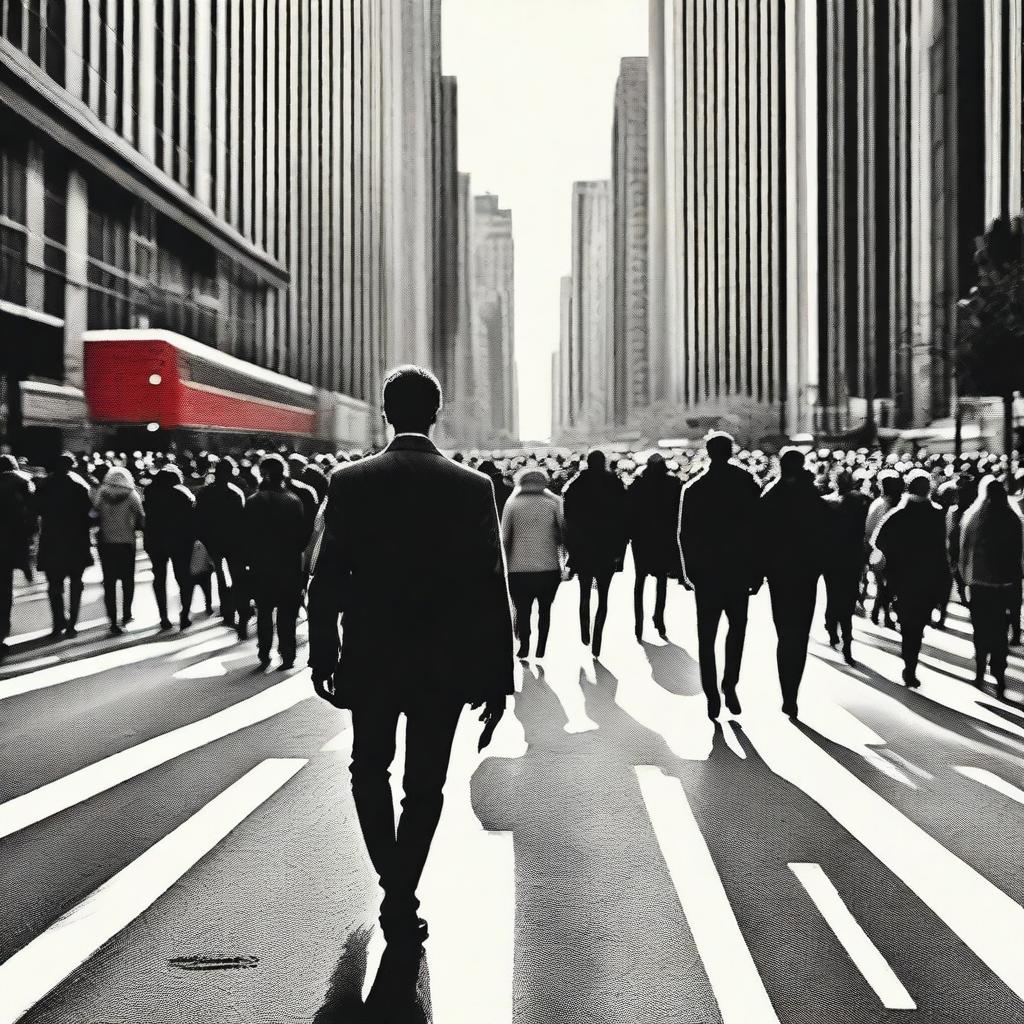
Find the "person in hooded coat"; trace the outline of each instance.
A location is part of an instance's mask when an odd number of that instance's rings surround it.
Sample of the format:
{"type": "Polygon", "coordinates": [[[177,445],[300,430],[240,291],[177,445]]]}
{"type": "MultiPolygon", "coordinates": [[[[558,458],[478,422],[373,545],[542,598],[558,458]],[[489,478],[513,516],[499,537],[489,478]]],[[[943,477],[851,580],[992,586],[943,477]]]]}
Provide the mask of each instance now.
{"type": "Polygon", "coordinates": [[[192,494],[183,484],[180,470],[175,465],[167,465],[158,471],[146,491],[144,500],[145,518],[144,544],[152,563],[153,583],[162,629],[171,629],[171,622],[168,616],[166,575],[169,563],[172,568],[180,596],[180,629],[187,629],[191,624],[191,608],[194,582],[191,567],[193,549],[196,539],[195,500],[192,494]]]}
{"type": "Polygon", "coordinates": [[[112,635],[119,635],[132,619],[137,541],[136,533],[143,528],[145,520],[142,500],[129,471],[121,467],[112,467],[106,474],[96,494],[95,504],[99,526],[97,544],[103,575],[104,600],[112,635]],[[122,614],[119,621],[117,610],[117,582],[121,582],[122,600],[122,614]]]}
{"type": "Polygon", "coordinates": [[[663,456],[656,452],[649,457],[645,467],[626,491],[629,536],[631,542],[635,572],[634,597],[635,636],[639,643],[643,640],[644,595],[647,576],[653,576],[656,582],[656,593],[653,623],[662,640],[666,638],[665,610],[668,578],[682,575],[678,538],[678,521],[682,484],[679,478],[669,473],[663,456]]]}
{"type": "Polygon", "coordinates": [[[547,489],[548,477],[543,469],[527,467],[518,474],[517,485],[505,505],[501,518],[501,534],[506,557],[510,591],[514,612],[514,632],[519,641],[518,658],[528,658],[531,636],[531,617],[534,601],[538,606],[538,639],[536,656],[539,660],[545,656],[550,623],[551,608],[561,579],[562,551],[564,528],[562,499],[547,489]]]}
{"type": "Polygon", "coordinates": [[[1008,652],[1008,628],[1015,607],[1014,593],[1024,575],[1024,520],[1008,499],[1004,485],[994,478],[986,478],[982,483],[979,496],[964,515],[961,525],[958,569],[967,593],[973,631],[976,667],[975,685],[983,688],[986,668],[990,668],[1000,698],[1005,694],[1005,676],[1008,652]]]}
{"type": "Polygon", "coordinates": [[[60,456],[49,475],[39,483],[36,493],[36,506],[40,519],[40,535],[36,566],[47,576],[49,602],[53,625],[51,638],[77,635],[77,625],[83,589],[82,577],[85,569],[94,563],[91,548],[91,532],[93,508],[88,485],[76,472],[76,459],[69,452],[60,456]],[[65,610],[65,580],[69,586],[69,601],[65,610]]]}
{"type": "Polygon", "coordinates": [[[592,652],[595,657],[600,655],[604,625],[606,621],[610,584],[614,574],[622,570],[628,536],[624,487],[619,478],[607,470],[604,452],[594,449],[588,455],[586,466],[566,486],[563,496],[566,545],[570,568],[579,578],[580,594],[579,615],[582,642],[591,645],[590,612],[590,592],[595,583],[598,594],[598,606],[594,621],[592,652]]]}
{"type": "Polygon", "coordinates": [[[829,511],[825,501],[816,489],[813,476],[805,469],[803,452],[796,448],[786,448],[780,454],[780,476],[766,490],[760,499],[762,556],[769,587],[773,618],[777,632],[777,665],[783,700],[782,712],[795,719],[798,715],[798,693],[805,666],[819,579],[824,569],[828,539],[829,511]]]}

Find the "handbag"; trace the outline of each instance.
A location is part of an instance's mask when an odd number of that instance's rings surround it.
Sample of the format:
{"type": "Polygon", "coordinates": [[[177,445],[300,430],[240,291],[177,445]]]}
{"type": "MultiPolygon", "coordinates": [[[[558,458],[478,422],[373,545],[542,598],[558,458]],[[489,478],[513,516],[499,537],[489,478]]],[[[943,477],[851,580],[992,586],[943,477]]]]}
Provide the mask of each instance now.
{"type": "Polygon", "coordinates": [[[190,562],[190,572],[193,577],[205,575],[213,570],[213,563],[205,546],[200,540],[196,540],[193,545],[190,562]]]}

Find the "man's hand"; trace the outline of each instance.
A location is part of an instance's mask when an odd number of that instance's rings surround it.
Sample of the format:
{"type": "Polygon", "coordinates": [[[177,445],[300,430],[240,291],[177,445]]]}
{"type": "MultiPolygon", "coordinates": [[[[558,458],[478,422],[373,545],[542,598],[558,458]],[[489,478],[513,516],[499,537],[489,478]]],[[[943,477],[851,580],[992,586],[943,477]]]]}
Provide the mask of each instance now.
{"type": "Polygon", "coordinates": [[[312,677],[315,693],[320,697],[336,707],[340,707],[334,683],[333,675],[329,674],[325,674],[322,670],[313,670],[312,677]]]}
{"type": "MultiPolygon", "coordinates": [[[[493,734],[505,711],[507,699],[505,695],[488,701],[483,706],[483,710],[479,717],[484,726],[478,746],[478,751],[481,751],[490,744],[493,734]]],[[[471,706],[475,709],[481,706],[480,702],[471,706]]]]}
{"type": "Polygon", "coordinates": [[[694,587],[690,580],[685,576],[681,576],[679,581],[684,590],[691,592],[694,592],[694,587]]]}

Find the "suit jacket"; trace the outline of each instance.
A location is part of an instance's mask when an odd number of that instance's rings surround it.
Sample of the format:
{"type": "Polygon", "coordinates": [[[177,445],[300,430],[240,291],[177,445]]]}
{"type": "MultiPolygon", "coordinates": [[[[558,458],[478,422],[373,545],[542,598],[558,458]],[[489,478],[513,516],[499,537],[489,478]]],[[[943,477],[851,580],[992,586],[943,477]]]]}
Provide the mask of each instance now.
{"type": "Polygon", "coordinates": [[[399,436],[381,454],[340,467],[331,477],[325,513],[325,534],[309,593],[310,663],[316,676],[335,673],[335,686],[348,706],[379,699],[396,700],[402,708],[448,700],[468,704],[513,693],[512,631],[507,585],[493,486],[488,477],[445,458],[425,435],[399,436]],[[342,617],[343,635],[339,654],[338,615],[342,617]]]}

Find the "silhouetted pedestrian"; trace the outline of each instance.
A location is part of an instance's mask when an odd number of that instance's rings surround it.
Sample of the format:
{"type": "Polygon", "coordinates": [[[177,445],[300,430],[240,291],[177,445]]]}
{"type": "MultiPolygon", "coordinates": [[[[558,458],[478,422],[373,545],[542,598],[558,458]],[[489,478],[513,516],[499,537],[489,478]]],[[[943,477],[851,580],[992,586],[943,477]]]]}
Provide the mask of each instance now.
{"type": "Polygon", "coordinates": [[[780,477],[767,488],[761,499],[761,531],[764,559],[771,600],[773,618],[777,632],[777,665],[783,700],[783,712],[793,718],[798,717],[798,693],[805,665],[819,579],[825,566],[825,549],[828,538],[828,506],[816,489],[812,475],[804,469],[804,455],[799,449],[787,448],[780,455],[780,477]]]}
{"type": "Polygon", "coordinates": [[[144,527],[143,503],[131,474],[126,468],[113,467],[106,473],[97,493],[95,503],[99,526],[97,544],[102,570],[105,608],[109,619],[111,635],[120,635],[127,624],[132,621],[137,543],[137,533],[144,527]],[[117,609],[117,585],[120,581],[122,596],[122,613],[119,620],[117,609]]]}
{"type": "MultiPolygon", "coordinates": [[[[878,483],[881,493],[874,501],[869,508],[865,524],[865,544],[868,549],[870,561],[873,541],[879,527],[888,514],[896,508],[904,491],[904,483],[902,477],[893,470],[885,470],[878,475],[878,483]]],[[[878,624],[880,620],[888,629],[894,626],[891,611],[891,597],[883,565],[876,558],[871,562],[872,572],[875,579],[876,592],[870,616],[872,622],[878,624]]]]}
{"type": "Polygon", "coordinates": [[[515,489],[505,506],[501,519],[502,539],[506,555],[510,592],[514,610],[514,631],[519,643],[518,658],[529,657],[532,607],[535,601],[538,607],[538,639],[536,655],[539,660],[545,656],[550,624],[551,607],[561,580],[563,529],[562,499],[547,490],[548,475],[538,467],[520,470],[515,489]]]}
{"type": "Polygon", "coordinates": [[[866,561],[864,535],[869,500],[856,486],[852,475],[844,471],[836,476],[836,493],[825,498],[830,512],[830,534],[825,575],[827,602],[825,618],[830,644],[835,647],[842,643],[843,657],[847,664],[853,664],[852,647],[852,623],[866,561]]]}
{"type": "Polygon", "coordinates": [[[622,569],[628,536],[626,519],[625,494],[621,479],[606,469],[605,453],[596,449],[589,453],[586,466],[567,485],[563,494],[566,544],[570,567],[579,578],[580,596],[579,612],[581,637],[584,644],[591,644],[590,611],[590,590],[596,584],[598,605],[594,620],[592,651],[595,657],[600,655],[608,607],[608,594],[613,576],[622,569]]]}
{"type": "Polygon", "coordinates": [[[506,481],[504,475],[490,458],[481,461],[477,469],[491,479],[494,489],[497,512],[500,520],[506,504],[512,493],[512,489],[506,481]]]}
{"type": "Polygon", "coordinates": [[[678,477],[669,474],[664,456],[655,451],[648,459],[645,467],[626,492],[629,537],[631,542],[635,572],[634,595],[634,622],[636,639],[642,642],[644,613],[644,593],[647,576],[655,577],[656,590],[653,624],[661,637],[666,638],[665,610],[668,578],[681,576],[678,534],[680,498],[683,484],[678,477]]]}
{"type": "Polygon", "coordinates": [[[882,522],[875,536],[874,545],[884,556],[886,586],[894,601],[900,625],[905,684],[911,689],[920,686],[916,673],[925,626],[929,624],[933,611],[941,606],[949,589],[949,571],[946,549],[945,520],[941,509],[929,499],[932,479],[926,471],[917,468],[908,475],[905,494],[898,505],[882,522]]]}
{"type": "Polygon", "coordinates": [[[964,515],[977,498],[978,494],[977,482],[972,475],[964,473],[958,477],[955,487],[956,501],[948,508],[946,515],[947,553],[952,579],[956,585],[960,601],[964,606],[968,604],[965,586],[959,570],[961,525],[964,515]]]}
{"type": "Polygon", "coordinates": [[[15,569],[21,570],[27,580],[31,579],[30,557],[32,540],[35,530],[35,513],[33,507],[34,485],[20,473],[16,459],[10,455],[0,455],[0,658],[7,652],[6,641],[10,635],[13,594],[13,578],[15,569]]]}
{"type": "Polygon", "coordinates": [[[982,482],[980,495],[963,517],[959,550],[959,573],[967,592],[973,631],[976,666],[975,686],[984,687],[985,670],[989,667],[995,682],[997,694],[1002,697],[1005,691],[1005,675],[1008,652],[1007,625],[1013,610],[1013,595],[1024,574],[1024,522],[1016,509],[1008,502],[1004,485],[995,479],[987,478],[982,482]]]}
{"type": "Polygon", "coordinates": [[[191,626],[191,611],[194,583],[192,572],[192,557],[196,539],[195,498],[182,482],[182,474],[176,465],[167,464],[157,472],[144,495],[145,524],[144,546],[151,559],[154,591],[162,629],[170,629],[172,625],[168,614],[167,591],[167,569],[170,564],[179,591],[180,607],[179,625],[183,631],[191,626]]]}
{"type": "Polygon", "coordinates": [[[259,664],[264,668],[269,665],[276,617],[278,652],[282,660],[281,668],[287,670],[294,665],[296,653],[296,626],[303,586],[303,555],[311,530],[301,498],[288,487],[286,462],[279,455],[269,455],[260,462],[261,482],[258,492],[249,499],[245,507],[245,558],[251,590],[256,603],[258,655],[259,664]]]}
{"type": "Polygon", "coordinates": [[[196,525],[198,538],[206,548],[216,577],[220,611],[226,624],[236,627],[240,639],[246,639],[250,611],[243,551],[245,496],[235,482],[237,474],[236,464],[232,458],[225,456],[214,465],[214,480],[200,489],[196,497],[196,525]]]}
{"type": "Polygon", "coordinates": [[[82,577],[85,569],[93,563],[91,548],[92,503],[87,483],[75,472],[76,464],[74,455],[66,453],[58,458],[51,472],[37,487],[36,504],[40,519],[40,537],[36,565],[47,577],[49,601],[53,625],[51,638],[76,635],[83,587],[82,577]],[[68,586],[68,604],[65,612],[65,580],[68,586]]]}
{"type": "Polygon", "coordinates": [[[441,391],[435,377],[419,367],[402,367],[389,374],[382,391],[385,415],[397,434],[382,454],[341,467],[331,478],[324,541],[310,589],[310,663],[317,692],[332,703],[352,708],[353,750],[351,767],[353,796],[367,849],[384,891],[380,920],[388,943],[417,944],[426,937],[426,923],[419,918],[416,891],[440,816],[452,744],[464,704],[484,705],[482,746],[489,740],[513,691],[512,628],[494,490],[487,477],[443,457],[427,436],[441,406],[441,391]],[[403,713],[406,717],[403,805],[397,831],[389,773],[395,755],[397,723],[403,713]],[[338,614],[344,627],[339,655],[338,614]]]}
{"type": "Polygon", "coordinates": [[[732,462],[733,440],[729,434],[718,432],[710,434],[705,442],[711,465],[682,490],[678,527],[684,582],[695,591],[701,684],[707,699],[709,718],[718,718],[721,708],[715,646],[722,613],[728,620],[724,671],[720,685],[728,707],[735,715],[742,711],[737,694],[747,622],[749,596],[759,589],[764,578],[757,533],[760,489],[750,473],[732,462]]]}

